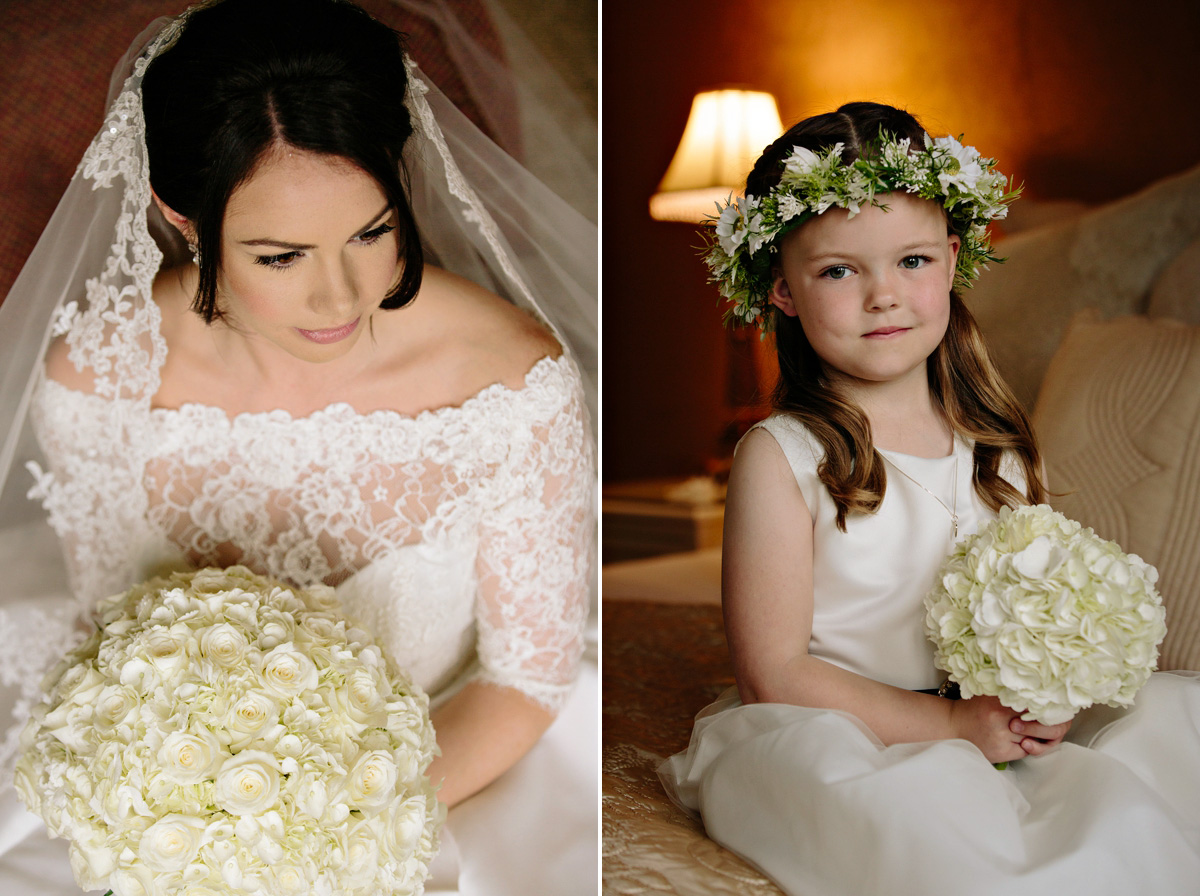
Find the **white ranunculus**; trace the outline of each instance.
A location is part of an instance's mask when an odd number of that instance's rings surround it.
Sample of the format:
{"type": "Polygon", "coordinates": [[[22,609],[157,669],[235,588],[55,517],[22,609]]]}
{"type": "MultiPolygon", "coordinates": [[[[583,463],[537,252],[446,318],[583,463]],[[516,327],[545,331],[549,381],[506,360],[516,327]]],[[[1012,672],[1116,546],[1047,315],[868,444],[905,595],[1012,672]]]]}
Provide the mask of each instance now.
{"type": "Polygon", "coordinates": [[[964,696],[990,695],[1029,718],[1053,725],[1066,721],[1091,704],[1128,706],[1155,666],[1159,644],[1165,634],[1165,614],[1155,584],[1158,572],[1135,555],[1125,555],[1119,547],[1044,505],[1002,510],[994,521],[956,546],[926,599],[926,630],[935,646],[935,662],[959,684],[964,696]]]}
{"type": "Polygon", "coordinates": [[[192,861],[203,842],[205,827],[204,821],[199,818],[170,814],[158,820],[142,833],[137,850],[138,859],[152,870],[158,872],[181,871],[192,861]]]}
{"type": "Polygon", "coordinates": [[[225,761],[217,774],[214,799],[221,808],[232,815],[238,816],[259,813],[274,805],[280,786],[278,763],[273,755],[264,751],[246,750],[225,761]]]}

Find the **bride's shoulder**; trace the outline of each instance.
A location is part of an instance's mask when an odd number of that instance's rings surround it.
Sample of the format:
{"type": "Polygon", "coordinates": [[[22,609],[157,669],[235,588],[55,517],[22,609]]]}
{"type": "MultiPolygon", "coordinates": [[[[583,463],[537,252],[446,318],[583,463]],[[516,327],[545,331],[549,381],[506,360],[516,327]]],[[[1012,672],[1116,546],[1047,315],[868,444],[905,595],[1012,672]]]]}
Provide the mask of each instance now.
{"type": "MultiPolygon", "coordinates": [[[[187,338],[201,319],[190,311],[190,303],[185,290],[181,268],[160,270],[153,284],[153,298],[159,312],[159,331],[173,347],[180,343],[186,344],[187,338]]],[[[95,392],[95,370],[86,364],[79,368],[71,358],[69,345],[64,334],[54,338],[47,349],[45,365],[48,378],[75,391],[87,393],[95,392]]],[[[105,340],[110,334],[106,330],[105,340]]]]}
{"type": "Polygon", "coordinates": [[[543,325],[521,309],[472,282],[442,269],[428,266],[423,274],[422,286],[410,309],[400,309],[380,315],[386,327],[404,328],[410,312],[425,324],[421,329],[425,334],[422,365],[450,378],[455,384],[454,391],[467,398],[489,385],[500,383],[512,389],[522,388],[529,370],[544,358],[558,358],[563,348],[543,325]]]}

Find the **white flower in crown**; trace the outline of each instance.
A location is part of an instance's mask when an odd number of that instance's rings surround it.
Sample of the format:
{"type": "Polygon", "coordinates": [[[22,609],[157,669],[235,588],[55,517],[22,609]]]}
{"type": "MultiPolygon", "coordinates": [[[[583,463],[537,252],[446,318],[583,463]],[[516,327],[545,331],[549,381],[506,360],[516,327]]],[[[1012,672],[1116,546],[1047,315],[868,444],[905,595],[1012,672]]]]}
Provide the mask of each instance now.
{"type": "Polygon", "coordinates": [[[966,147],[953,137],[947,136],[932,139],[932,145],[953,160],[953,164],[940,171],[937,176],[944,190],[948,191],[952,185],[965,193],[974,193],[986,176],[981,163],[981,155],[972,147],[966,147]]]}
{"type": "Polygon", "coordinates": [[[778,215],[780,223],[785,223],[795,217],[807,211],[807,206],[797,197],[790,193],[785,193],[780,196],[778,207],[778,215]]]}
{"type": "MultiPolygon", "coordinates": [[[[820,167],[823,161],[822,156],[808,149],[796,146],[786,163],[782,180],[793,180],[801,178],[820,167]]],[[[840,156],[843,144],[839,143],[833,148],[833,152],[840,156]]]]}
{"type": "Polygon", "coordinates": [[[746,242],[747,250],[752,254],[756,253],[767,240],[773,237],[774,233],[766,232],[764,218],[756,206],[747,216],[746,225],[746,242]]]}
{"type": "Polygon", "coordinates": [[[747,201],[740,197],[734,197],[726,207],[721,211],[716,224],[716,234],[720,247],[728,256],[732,256],[736,253],[746,236],[742,214],[742,207],[747,201]]]}
{"type": "Polygon", "coordinates": [[[1005,216],[1008,204],[1020,193],[1019,189],[1008,189],[1008,180],[994,168],[995,162],[951,137],[933,139],[926,136],[920,147],[907,140],[884,136],[862,147],[856,159],[848,163],[841,158],[845,147],[840,142],[821,152],[795,146],[783,161],[778,184],[764,195],[729,200],[718,212],[705,260],[710,270],[710,279],[733,305],[725,321],[753,322],[769,328],[773,319],[767,314],[773,244],[797,217],[822,214],[832,207],[845,208],[853,218],[868,204],[886,207],[888,192],[905,191],[938,203],[946,212],[952,229],[963,237],[955,272],[955,287],[967,288],[989,261],[995,260],[985,224],[1005,216]]]}

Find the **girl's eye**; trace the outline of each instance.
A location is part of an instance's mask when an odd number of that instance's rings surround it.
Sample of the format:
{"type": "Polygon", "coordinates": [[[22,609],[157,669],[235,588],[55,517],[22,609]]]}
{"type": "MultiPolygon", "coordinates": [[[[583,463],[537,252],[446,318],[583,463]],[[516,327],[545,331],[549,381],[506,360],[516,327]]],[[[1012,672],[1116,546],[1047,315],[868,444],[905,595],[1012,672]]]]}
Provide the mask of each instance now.
{"type": "Polygon", "coordinates": [[[285,269],[291,266],[295,259],[299,257],[301,253],[297,251],[290,251],[278,255],[262,256],[255,257],[255,263],[261,265],[277,269],[285,269]]]}
{"type": "Polygon", "coordinates": [[[910,255],[901,260],[901,265],[904,269],[911,270],[915,270],[921,268],[932,259],[926,256],[910,255]]]}
{"type": "Polygon", "coordinates": [[[395,229],[394,225],[385,223],[371,230],[365,232],[356,238],[359,243],[366,244],[372,244],[376,242],[381,238],[395,229]]]}
{"type": "Polygon", "coordinates": [[[821,276],[829,280],[838,281],[846,278],[850,273],[850,269],[845,265],[835,265],[822,271],[821,276]]]}

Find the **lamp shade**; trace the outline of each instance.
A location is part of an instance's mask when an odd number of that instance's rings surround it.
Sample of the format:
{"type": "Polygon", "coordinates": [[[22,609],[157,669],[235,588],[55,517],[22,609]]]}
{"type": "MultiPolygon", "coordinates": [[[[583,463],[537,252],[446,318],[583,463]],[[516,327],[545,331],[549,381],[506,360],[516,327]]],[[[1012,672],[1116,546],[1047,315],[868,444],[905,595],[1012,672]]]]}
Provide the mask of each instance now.
{"type": "Polygon", "coordinates": [[[770,93],[733,89],[725,89],[696,94],[681,141],[655,194],[650,200],[650,214],[655,219],[701,223],[716,212],[715,204],[742,190],[746,176],[762,150],[782,133],[782,124],[774,97],[770,93]]]}

